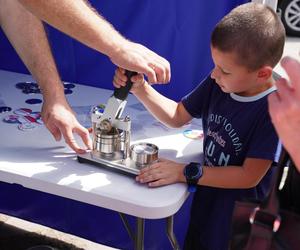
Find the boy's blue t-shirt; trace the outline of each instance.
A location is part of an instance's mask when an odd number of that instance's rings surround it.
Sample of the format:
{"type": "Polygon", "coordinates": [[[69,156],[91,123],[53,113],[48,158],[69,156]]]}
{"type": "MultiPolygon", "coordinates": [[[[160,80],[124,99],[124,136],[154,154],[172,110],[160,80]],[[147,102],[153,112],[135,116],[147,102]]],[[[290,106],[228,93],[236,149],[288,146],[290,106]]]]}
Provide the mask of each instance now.
{"type": "MultiPolygon", "coordinates": [[[[241,167],[246,158],[253,158],[266,159],[274,161],[278,158],[279,141],[268,112],[267,95],[275,89],[273,88],[252,97],[244,97],[233,94],[224,93],[211,77],[209,76],[190,93],[182,99],[182,103],[189,114],[196,118],[202,118],[204,134],[204,143],[203,147],[204,159],[203,165],[208,166],[224,167],[232,165],[241,167]]],[[[199,186],[195,194],[192,206],[190,224],[186,239],[185,246],[186,249],[200,249],[219,250],[228,248],[231,219],[235,201],[244,198],[249,198],[262,199],[268,190],[271,170],[268,173],[256,187],[248,189],[233,189],[215,188],[203,186],[199,186]]]]}

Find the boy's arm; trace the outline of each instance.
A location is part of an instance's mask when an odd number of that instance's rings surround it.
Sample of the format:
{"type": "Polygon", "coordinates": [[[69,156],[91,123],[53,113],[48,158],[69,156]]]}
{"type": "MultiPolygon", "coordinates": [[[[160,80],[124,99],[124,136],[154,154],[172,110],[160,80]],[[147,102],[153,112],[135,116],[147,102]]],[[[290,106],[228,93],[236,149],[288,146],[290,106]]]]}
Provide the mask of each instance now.
{"type": "Polygon", "coordinates": [[[250,188],[255,187],[266,173],[270,167],[273,162],[269,160],[250,158],[246,158],[246,159],[242,167],[238,166],[216,167],[203,167],[203,175],[200,179],[198,183],[200,185],[222,188],[250,188]]]}
{"type": "MultiPolygon", "coordinates": [[[[272,162],[273,161],[268,160],[251,158],[247,158],[242,166],[211,167],[203,166],[203,174],[197,184],[200,185],[221,188],[244,189],[251,188],[257,185],[270,167],[272,162]]],[[[142,183],[148,183],[149,186],[154,187],[180,182],[186,182],[183,172],[183,170],[186,164],[178,163],[166,160],[162,160],[148,168],[142,169],[140,175],[135,179],[142,183]]]]}
{"type": "Polygon", "coordinates": [[[154,117],[161,122],[170,127],[181,127],[192,119],[192,117],[186,110],[181,102],[178,103],[164,96],[159,93],[146,82],[145,83],[133,92],[133,93],[143,104],[154,117]]]}

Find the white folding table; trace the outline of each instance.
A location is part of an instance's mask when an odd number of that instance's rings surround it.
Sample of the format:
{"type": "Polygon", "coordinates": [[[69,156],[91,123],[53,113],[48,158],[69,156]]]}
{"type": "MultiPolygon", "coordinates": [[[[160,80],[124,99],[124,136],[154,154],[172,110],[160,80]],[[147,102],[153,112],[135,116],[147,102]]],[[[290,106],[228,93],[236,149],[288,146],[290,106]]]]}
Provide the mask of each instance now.
{"type": "MultiPolygon", "coordinates": [[[[133,177],[91,165],[78,163],[75,153],[67,147],[64,141],[56,142],[46,128],[42,125],[30,131],[25,132],[18,129],[16,124],[9,124],[2,121],[5,116],[13,112],[0,114],[0,181],[13,184],[19,184],[27,188],[52,194],[109,209],[120,213],[129,233],[135,242],[135,249],[143,249],[144,231],[144,219],[150,219],[167,218],[168,235],[174,249],[179,247],[173,232],[173,216],[180,208],[188,196],[186,184],[175,184],[157,188],[151,188],[137,183],[133,177]],[[123,214],[134,215],[137,219],[136,235],[132,232],[123,214]]],[[[181,162],[199,161],[201,157],[202,145],[201,140],[194,140],[184,137],[182,132],[186,129],[196,127],[200,124],[191,124],[179,129],[168,129],[156,121],[133,96],[129,95],[127,105],[124,112],[132,118],[132,138],[131,143],[142,141],[153,143],[159,147],[159,157],[167,158],[181,162]]],[[[39,111],[42,105],[29,105],[24,102],[29,98],[42,98],[41,94],[27,95],[15,87],[16,83],[22,81],[32,81],[31,77],[27,75],[14,73],[6,71],[0,71],[0,96],[1,102],[15,110],[19,108],[29,108],[35,111],[39,111]]],[[[73,94],[67,96],[69,103],[78,113],[78,119],[83,123],[89,123],[88,115],[79,112],[87,109],[89,105],[94,105],[106,102],[113,91],[76,84],[73,94]]]]}

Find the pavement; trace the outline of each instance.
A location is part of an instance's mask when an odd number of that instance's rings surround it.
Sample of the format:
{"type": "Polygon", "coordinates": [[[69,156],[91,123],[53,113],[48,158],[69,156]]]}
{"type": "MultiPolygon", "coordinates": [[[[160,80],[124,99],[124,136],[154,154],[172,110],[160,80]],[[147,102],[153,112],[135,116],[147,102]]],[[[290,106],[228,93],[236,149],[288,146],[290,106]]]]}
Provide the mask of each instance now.
{"type": "Polygon", "coordinates": [[[26,250],[31,247],[39,245],[47,245],[52,247],[56,250],[114,250],[115,248],[108,247],[73,235],[64,233],[53,229],[48,227],[33,223],[13,217],[2,214],[0,214],[0,250],[26,250]]]}
{"type": "MultiPolygon", "coordinates": [[[[68,250],[111,250],[116,249],[110,247],[95,243],[79,237],[61,232],[50,228],[23,220],[2,214],[0,214],[0,250],[24,250],[34,245],[40,245],[47,244],[59,249],[68,250]]],[[[284,56],[290,56],[300,60],[300,38],[287,37],[284,52],[284,56]]],[[[279,63],[275,68],[274,71],[282,76],[287,76],[279,63]]]]}

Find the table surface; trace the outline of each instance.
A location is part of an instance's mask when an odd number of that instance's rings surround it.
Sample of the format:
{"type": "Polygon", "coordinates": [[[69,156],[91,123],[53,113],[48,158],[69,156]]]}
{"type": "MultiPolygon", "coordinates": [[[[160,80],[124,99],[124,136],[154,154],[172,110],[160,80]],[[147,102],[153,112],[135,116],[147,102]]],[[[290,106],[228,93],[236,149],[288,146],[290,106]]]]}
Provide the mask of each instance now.
{"type": "MultiPolygon", "coordinates": [[[[157,188],[151,188],[137,183],[133,177],[121,174],[96,166],[78,163],[76,154],[67,146],[64,141],[56,142],[48,130],[42,125],[30,131],[25,132],[18,129],[16,124],[9,124],[2,121],[4,117],[13,113],[9,112],[0,115],[0,181],[19,184],[28,188],[53,194],[135,216],[148,219],[155,219],[167,217],[176,213],[185,201],[188,195],[186,185],[179,183],[157,188]]],[[[202,143],[200,139],[195,140],[184,137],[182,132],[187,129],[197,129],[201,126],[199,119],[180,129],[173,129],[167,128],[155,120],[136,99],[133,95],[129,95],[127,105],[122,116],[129,115],[132,120],[132,133],[131,144],[142,141],[156,144],[159,148],[159,157],[184,162],[197,161],[201,160],[202,143]]],[[[0,103],[9,106],[14,110],[21,108],[29,108],[35,111],[40,111],[41,105],[29,105],[24,102],[30,98],[43,98],[40,94],[27,95],[15,87],[16,82],[27,81],[32,81],[32,76],[0,70],[0,103]]],[[[77,113],[78,121],[87,126],[90,121],[86,112],[90,105],[105,104],[113,91],[76,84],[73,94],[67,96],[69,103],[77,113]]]]}

